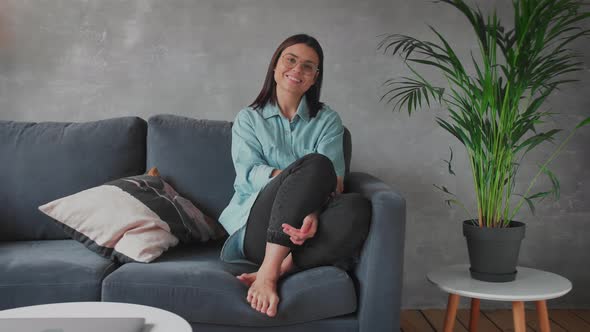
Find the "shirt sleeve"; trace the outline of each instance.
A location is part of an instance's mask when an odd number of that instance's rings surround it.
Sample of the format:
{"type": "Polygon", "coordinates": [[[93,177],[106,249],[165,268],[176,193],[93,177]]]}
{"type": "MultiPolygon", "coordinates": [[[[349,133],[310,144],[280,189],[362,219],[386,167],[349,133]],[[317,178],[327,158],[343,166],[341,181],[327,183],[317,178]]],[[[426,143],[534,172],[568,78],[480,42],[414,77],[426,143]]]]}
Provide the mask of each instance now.
{"type": "Polygon", "coordinates": [[[231,149],[234,166],[236,173],[236,179],[234,185],[234,190],[247,193],[256,192],[263,188],[270,180],[270,176],[274,168],[267,165],[267,163],[263,155],[262,146],[256,136],[253,125],[246,113],[250,110],[242,110],[237,116],[232,128],[232,145],[231,149]]]}
{"type": "Polygon", "coordinates": [[[337,176],[344,177],[345,171],[345,165],[343,147],[343,142],[344,128],[341,120],[337,112],[331,111],[327,120],[326,125],[323,130],[318,143],[317,152],[322,154],[329,158],[332,162],[337,176]]]}

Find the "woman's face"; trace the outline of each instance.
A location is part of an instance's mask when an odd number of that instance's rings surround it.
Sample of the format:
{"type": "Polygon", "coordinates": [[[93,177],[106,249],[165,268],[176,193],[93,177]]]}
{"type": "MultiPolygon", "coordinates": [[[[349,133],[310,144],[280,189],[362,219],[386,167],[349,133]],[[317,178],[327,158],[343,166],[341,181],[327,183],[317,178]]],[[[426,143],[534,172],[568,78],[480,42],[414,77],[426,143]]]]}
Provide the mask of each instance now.
{"type": "Polygon", "coordinates": [[[284,49],[279,58],[274,73],[274,78],[278,88],[288,93],[295,94],[300,98],[315,82],[318,75],[319,57],[314,49],[304,44],[295,44],[284,49]]]}

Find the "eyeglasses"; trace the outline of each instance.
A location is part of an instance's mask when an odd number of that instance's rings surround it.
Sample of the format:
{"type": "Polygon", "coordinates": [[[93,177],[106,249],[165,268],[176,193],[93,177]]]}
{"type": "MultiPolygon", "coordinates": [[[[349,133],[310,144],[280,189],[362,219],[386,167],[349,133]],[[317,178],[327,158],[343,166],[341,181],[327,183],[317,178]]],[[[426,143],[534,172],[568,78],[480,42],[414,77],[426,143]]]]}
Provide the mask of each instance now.
{"type": "Polygon", "coordinates": [[[306,75],[310,75],[314,74],[319,71],[319,69],[317,65],[311,62],[300,62],[296,56],[290,54],[286,54],[280,57],[283,65],[289,69],[291,69],[297,66],[297,64],[301,63],[301,71],[306,75]]]}

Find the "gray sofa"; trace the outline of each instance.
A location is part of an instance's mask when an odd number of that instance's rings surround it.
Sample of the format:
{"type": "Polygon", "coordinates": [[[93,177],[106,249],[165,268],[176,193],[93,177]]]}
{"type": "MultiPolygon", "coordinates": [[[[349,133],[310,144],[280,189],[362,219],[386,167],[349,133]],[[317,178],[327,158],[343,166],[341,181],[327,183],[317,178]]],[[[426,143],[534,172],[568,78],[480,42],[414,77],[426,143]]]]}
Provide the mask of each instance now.
{"type": "MultiPolygon", "coordinates": [[[[172,115],[157,115],[146,121],[134,116],[83,123],[35,123],[0,121],[0,310],[37,304],[77,301],[102,301],[135,303],[162,308],[184,317],[198,332],[215,331],[399,331],[405,221],[405,200],[379,179],[367,174],[351,172],[346,176],[345,191],[361,193],[372,201],[371,229],[355,267],[348,272],[333,266],[315,268],[285,277],[279,284],[280,305],[277,317],[269,318],[253,310],[246,301],[247,288],[234,277],[238,273],[253,271],[252,266],[223,263],[218,259],[222,241],[173,248],[150,264],[131,263],[118,265],[97,255],[67,236],[52,220],[36,209],[41,204],[118,178],[144,173],[147,168],[156,166],[167,181],[182,195],[190,199],[207,214],[217,218],[231,198],[235,174],[230,154],[231,138],[231,122],[198,120],[172,115]]],[[[347,131],[345,138],[347,170],[350,162],[350,136],[347,131]]]]}

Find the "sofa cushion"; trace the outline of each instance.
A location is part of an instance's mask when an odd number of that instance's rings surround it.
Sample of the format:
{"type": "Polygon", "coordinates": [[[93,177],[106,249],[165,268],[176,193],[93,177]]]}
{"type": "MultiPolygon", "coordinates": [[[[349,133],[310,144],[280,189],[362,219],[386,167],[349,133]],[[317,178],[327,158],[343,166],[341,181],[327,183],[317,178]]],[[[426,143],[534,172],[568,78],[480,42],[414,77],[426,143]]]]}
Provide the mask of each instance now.
{"type": "Polygon", "coordinates": [[[101,283],[104,277],[114,270],[118,266],[107,259],[103,258],[88,250],[81,244],[73,240],[47,240],[45,241],[34,241],[0,242],[0,310],[17,307],[39,304],[76,301],[100,301],[101,283]]]}
{"type": "MultiPolygon", "coordinates": [[[[204,213],[217,219],[230,200],[234,192],[233,185],[235,173],[231,156],[231,122],[207,120],[200,120],[186,117],[171,115],[155,115],[148,120],[147,157],[147,168],[157,166],[163,177],[182,195],[194,202],[204,213]]],[[[345,128],[344,139],[344,147],[346,175],[350,170],[351,143],[349,131],[345,128]]]]}
{"type": "Polygon", "coordinates": [[[38,206],[54,200],[122,177],[141,174],[145,171],[145,152],[146,122],[138,117],[124,117],[85,123],[45,122],[41,123],[0,121],[0,184],[0,241],[55,239],[67,239],[66,234],[53,221],[38,210],[38,206]]]}
{"type": "Polygon", "coordinates": [[[234,276],[243,272],[252,272],[251,268],[236,264],[226,264],[219,260],[219,247],[209,244],[205,247],[193,248],[188,247],[172,249],[150,264],[129,263],[121,267],[103,280],[102,301],[126,302],[154,306],[177,313],[192,323],[201,323],[252,326],[276,326],[310,321],[347,314],[356,311],[356,295],[353,283],[347,273],[335,267],[327,266],[312,269],[293,274],[284,278],[279,284],[279,294],[280,300],[277,317],[270,318],[252,309],[246,300],[248,288],[234,276]]]}
{"type": "Polygon", "coordinates": [[[66,233],[76,240],[82,243],[89,249],[109,259],[123,263],[134,261],[148,263],[161,255],[165,250],[180,243],[195,241],[205,242],[212,238],[217,239],[224,237],[225,232],[219,223],[201,212],[188,200],[181,196],[159,176],[145,174],[115,180],[48,203],[39,207],[40,210],[58,221],[66,233]]]}

